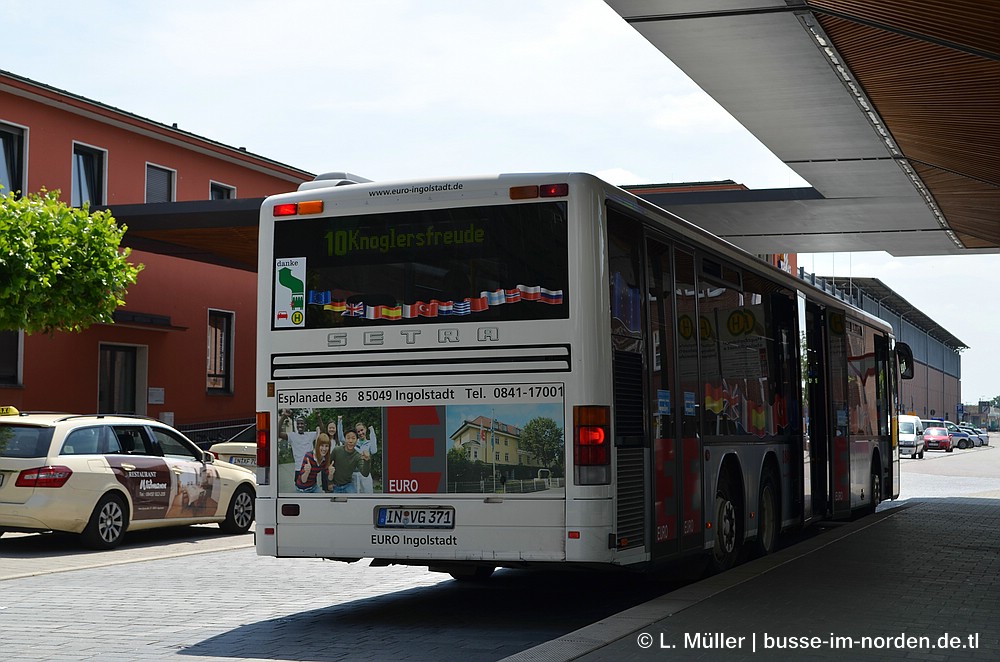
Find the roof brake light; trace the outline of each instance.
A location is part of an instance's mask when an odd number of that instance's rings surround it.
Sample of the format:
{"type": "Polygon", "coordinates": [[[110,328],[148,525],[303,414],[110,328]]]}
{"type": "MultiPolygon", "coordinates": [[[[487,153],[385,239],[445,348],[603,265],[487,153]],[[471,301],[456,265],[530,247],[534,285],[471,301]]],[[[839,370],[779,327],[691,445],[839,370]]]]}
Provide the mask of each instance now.
{"type": "Polygon", "coordinates": [[[273,213],[274,217],[283,216],[302,215],[323,213],[324,208],[324,204],[322,200],[311,200],[295,203],[284,203],[276,205],[273,209],[273,213]]]}
{"type": "Polygon", "coordinates": [[[511,187],[509,190],[510,199],[514,200],[533,199],[541,197],[563,197],[567,196],[569,191],[567,183],[557,183],[538,186],[534,185],[511,187]]]}

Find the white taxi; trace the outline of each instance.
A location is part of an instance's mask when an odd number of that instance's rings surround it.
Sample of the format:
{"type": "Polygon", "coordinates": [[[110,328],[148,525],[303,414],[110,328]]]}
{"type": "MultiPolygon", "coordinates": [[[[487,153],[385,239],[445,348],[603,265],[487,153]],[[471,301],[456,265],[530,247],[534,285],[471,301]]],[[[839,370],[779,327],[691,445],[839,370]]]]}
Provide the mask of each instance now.
{"type": "Polygon", "coordinates": [[[255,437],[256,423],[246,427],[228,440],[212,445],[209,450],[217,460],[253,469],[257,468],[257,446],[255,437]]]}
{"type": "Polygon", "coordinates": [[[252,471],[218,461],[171,427],[153,419],[118,415],[23,414],[11,407],[0,407],[0,536],[6,531],[55,531],[77,533],[88,548],[109,549],[121,544],[125,532],[165,526],[216,523],[227,533],[246,534],[254,520],[256,481],[252,471]]]}

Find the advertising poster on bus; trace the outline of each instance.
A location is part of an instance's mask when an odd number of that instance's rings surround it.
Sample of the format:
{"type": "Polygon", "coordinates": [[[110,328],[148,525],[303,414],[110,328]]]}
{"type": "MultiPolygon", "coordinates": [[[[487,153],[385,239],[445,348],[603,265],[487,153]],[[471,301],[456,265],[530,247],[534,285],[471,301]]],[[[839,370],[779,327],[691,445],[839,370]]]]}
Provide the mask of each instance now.
{"type": "Polygon", "coordinates": [[[556,383],[360,388],[325,388],[278,391],[278,487],[280,493],[350,494],[537,493],[564,494],[565,481],[564,385],[556,383]]]}

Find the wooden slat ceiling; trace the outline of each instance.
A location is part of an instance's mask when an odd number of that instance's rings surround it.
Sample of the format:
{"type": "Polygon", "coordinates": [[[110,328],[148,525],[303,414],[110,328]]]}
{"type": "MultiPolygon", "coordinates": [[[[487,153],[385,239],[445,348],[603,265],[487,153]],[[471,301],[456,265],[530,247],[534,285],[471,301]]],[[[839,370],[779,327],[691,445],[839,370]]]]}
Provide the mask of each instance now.
{"type": "Polygon", "coordinates": [[[913,169],[919,174],[955,234],[967,248],[1000,248],[1000,2],[977,0],[920,1],[908,0],[806,0],[831,43],[858,82],[913,169]]]}

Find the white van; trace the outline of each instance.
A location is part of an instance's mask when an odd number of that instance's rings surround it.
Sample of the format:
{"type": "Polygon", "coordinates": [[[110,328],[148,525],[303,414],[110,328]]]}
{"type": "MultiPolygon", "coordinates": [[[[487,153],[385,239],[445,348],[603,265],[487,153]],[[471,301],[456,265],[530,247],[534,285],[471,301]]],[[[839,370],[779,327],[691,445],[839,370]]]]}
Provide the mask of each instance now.
{"type": "Polygon", "coordinates": [[[898,415],[898,434],[900,455],[908,454],[912,458],[918,458],[923,459],[925,447],[923,435],[924,423],[919,417],[910,415],[898,415]]]}

